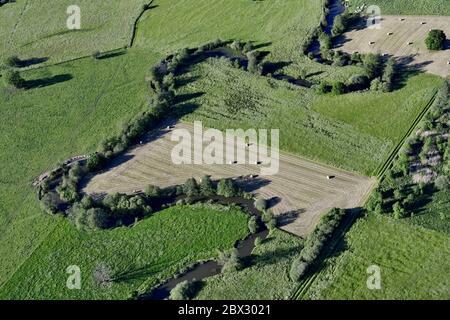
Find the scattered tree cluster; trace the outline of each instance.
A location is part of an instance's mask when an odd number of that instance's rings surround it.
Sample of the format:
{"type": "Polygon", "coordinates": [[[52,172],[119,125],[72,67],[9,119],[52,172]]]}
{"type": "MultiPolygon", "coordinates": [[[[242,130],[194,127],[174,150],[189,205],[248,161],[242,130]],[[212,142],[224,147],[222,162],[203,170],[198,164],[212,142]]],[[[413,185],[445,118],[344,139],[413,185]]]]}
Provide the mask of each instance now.
{"type": "Polygon", "coordinates": [[[420,124],[418,129],[403,145],[391,168],[387,170],[379,187],[371,196],[366,205],[369,210],[375,212],[389,214],[398,219],[413,216],[415,212],[419,210],[427,198],[436,193],[446,194],[450,198],[449,186],[450,166],[450,146],[448,134],[450,127],[450,84],[447,79],[441,88],[433,105],[420,124]]]}
{"type": "Polygon", "coordinates": [[[388,92],[392,91],[395,77],[396,67],[394,58],[390,58],[386,61],[378,54],[371,54],[371,53],[363,55],[356,53],[350,55],[344,52],[328,50],[327,52],[336,60],[332,63],[340,66],[354,64],[362,66],[364,70],[364,74],[358,74],[351,76],[346,82],[338,81],[330,83],[326,82],[322,82],[316,86],[317,93],[332,93],[337,95],[345,93],[368,89],[369,88],[374,91],[388,92]]]}
{"type": "Polygon", "coordinates": [[[341,35],[348,30],[349,27],[358,19],[359,19],[359,15],[354,13],[351,13],[346,9],[342,14],[337,16],[334,21],[334,24],[332,29],[332,33],[333,37],[336,37],[341,35]]]}

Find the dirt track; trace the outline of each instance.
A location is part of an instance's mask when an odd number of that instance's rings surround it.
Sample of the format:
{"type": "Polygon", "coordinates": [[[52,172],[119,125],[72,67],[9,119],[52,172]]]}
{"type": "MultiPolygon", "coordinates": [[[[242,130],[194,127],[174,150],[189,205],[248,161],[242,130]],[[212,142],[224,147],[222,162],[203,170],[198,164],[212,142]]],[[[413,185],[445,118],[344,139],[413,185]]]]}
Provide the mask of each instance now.
{"type": "MultiPolygon", "coordinates": [[[[243,176],[243,181],[246,189],[267,199],[271,199],[272,209],[276,215],[284,215],[280,219],[283,229],[300,236],[304,236],[311,232],[322,214],[333,207],[349,208],[359,206],[365,196],[374,184],[374,180],[319,164],[294,156],[286,154],[280,154],[280,168],[279,173],[273,176],[264,176],[250,178],[249,175],[260,175],[260,169],[258,165],[243,165],[235,164],[213,165],[173,165],[171,158],[172,148],[178,143],[171,141],[171,130],[163,129],[158,137],[149,137],[148,141],[130,151],[119,159],[114,167],[106,172],[95,176],[83,190],[89,194],[110,193],[116,192],[131,193],[136,190],[143,190],[149,183],[163,187],[180,184],[190,177],[200,178],[206,174],[211,175],[213,179],[243,176]],[[326,176],[336,176],[329,181],[326,176]]],[[[174,127],[187,129],[192,132],[193,128],[192,124],[180,123],[174,127]]]]}
{"type": "Polygon", "coordinates": [[[446,76],[450,75],[450,65],[447,64],[450,60],[450,47],[448,44],[446,50],[440,51],[430,51],[426,48],[425,41],[430,29],[440,29],[444,31],[449,39],[450,35],[450,16],[382,16],[380,29],[370,29],[365,27],[361,29],[347,32],[339,42],[337,49],[350,53],[357,51],[361,53],[366,53],[370,52],[390,55],[404,58],[404,62],[409,65],[440,76],[446,76]]]}

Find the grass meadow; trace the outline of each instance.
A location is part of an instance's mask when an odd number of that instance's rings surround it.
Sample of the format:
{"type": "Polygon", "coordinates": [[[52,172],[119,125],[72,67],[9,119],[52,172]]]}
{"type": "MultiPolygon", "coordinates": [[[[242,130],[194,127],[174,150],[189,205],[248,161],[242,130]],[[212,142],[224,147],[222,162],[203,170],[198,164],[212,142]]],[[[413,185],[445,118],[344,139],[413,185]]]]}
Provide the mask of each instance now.
{"type": "Polygon", "coordinates": [[[310,299],[450,299],[450,279],[448,272],[450,265],[448,257],[450,253],[450,238],[445,234],[412,225],[406,222],[375,214],[369,214],[368,217],[360,219],[346,235],[346,249],[338,256],[329,261],[326,269],[319,276],[311,286],[307,295],[310,299]],[[379,266],[381,271],[381,290],[369,290],[366,283],[369,276],[366,269],[373,265],[379,266]]]}
{"type": "Polygon", "coordinates": [[[422,209],[406,220],[412,224],[421,226],[444,233],[450,236],[450,202],[449,191],[439,191],[434,194],[431,198],[429,203],[422,209]]]}
{"type": "Polygon", "coordinates": [[[289,272],[293,257],[299,254],[302,248],[303,240],[283,231],[275,230],[271,235],[258,246],[253,251],[250,265],[241,271],[235,272],[223,273],[207,279],[196,299],[206,299],[219,300],[223,299],[240,300],[252,299],[263,300],[271,300],[288,299],[292,291],[295,287],[295,283],[289,278],[289,272]]]}
{"type": "Polygon", "coordinates": [[[2,122],[0,129],[0,159],[2,166],[0,173],[0,243],[0,285],[6,282],[18,268],[58,224],[53,218],[46,216],[40,208],[31,184],[33,179],[43,172],[54,167],[58,162],[75,155],[84,154],[96,150],[101,140],[120,130],[122,122],[133,117],[147,106],[148,93],[144,79],[147,66],[152,65],[159,57],[158,55],[131,49],[127,54],[104,60],[85,59],[22,73],[23,77],[40,86],[26,90],[11,90],[0,86],[0,115],[2,122]]]}
{"type": "Polygon", "coordinates": [[[133,226],[89,233],[79,231],[62,218],[58,219],[57,225],[40,246],[20,268],[8,283],[0,289],[0,297],[20,299],[126,299],[132,291],[144,285],[152,286],[200,260],[206,260],[216,257],[219,250],[228,250],[238,240],[244,238],[248,232],[247,222],[249,217],[238,209],[212,205],[197,205],[193,206],[176,206],[157,213],[139,222],[133,226]],[[67,274],[65,269],[71,265],[79,266],[81,271],[81,290],[71,290],[66,287],[67,274]],[[92,273],[101,266],[105,266],[110,277],[116,279],[108,285],[96,282],[92,273]]]}
{"type": "Polygon", "coordinates": [[[69,6],[75,3],[70,0],[41,0],[37,1],[17,0],[16,2],[3,6],[0,12],[0,60],[12,55],[18,55],[21,59],[42,58],[49,58],[48,63],[53,63],[89,55],[96,51],[106,51],[128,46],[134,23],[141,11],[142,7],[149,0],[140,0],[114,1],[102,0],[80,0],[76,2],[81,11],[81,30],[68,30],[66,21],[69,17],[66,11],[69,6]]]}
{"type": "Polygon", "coordinates": [[[305,89],[264,77],[255,76],[230,66],[228,62],[215,59],[197,66],[183,77],[187,80],[196,79],[181,89],[184,94],[196,94],[196,98],[190,101],[198,107],[193,112],[185,117],[186,121],[202,120],[205,126],[222,129],[231,128],[243,128],[280,129],[280,148],[285,151],[345,169],[362,173],[369,176],[373,174],[378,166],[384,162],[394,146],[398,143],[411,124],[433,96],[434,90],[441,80],[437,77],[423,74],[410,78],[404,87],[397,91],[385,94],[367,92],[342,95],[318,95],[312,90],[305,89]]]}
{"type": "Polygon", "coordinates": [[[350,9],[354,9],[359,6],[363,4],[370,5],[376,5],[380,7],[382,15],[395,15],[399,14],[416,15],[444,15],[450,11],[450,2],[447,0],[379,0],[373,0],[369,2],[362,0],[351,0],[350,3],[351,6],[350,9]]]}

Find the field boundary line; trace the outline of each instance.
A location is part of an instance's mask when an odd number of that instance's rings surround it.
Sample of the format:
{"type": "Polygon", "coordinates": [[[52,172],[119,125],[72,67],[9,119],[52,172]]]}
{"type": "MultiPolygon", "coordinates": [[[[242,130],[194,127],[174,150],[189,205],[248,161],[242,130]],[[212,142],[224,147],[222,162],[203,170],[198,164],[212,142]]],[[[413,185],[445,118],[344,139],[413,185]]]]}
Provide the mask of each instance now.
{"type": "Polygon", "coordinates": [[[132,28],[130,41],[128,45],[128,49],[129,48],[133,47],[137,31],[137,28],[140,20],[146,11],[150,10],[154,0],[151,0],[148,4],[144,4],[142,9],[140,13],[135,20],[133,25],[132,28]]]}
{"type": "Polygon", "coordinates": [[[349,230],[358,218],[361,217],[361,213],[362,209],[357,208],[351,209],[355,213],[350,213],[346,220],[342,224],[336,232],[333,237],[329,239],[325,245],[326,247],[331,245],[331,250],[325,253],[325,256],[321,262],[317,270],[302,281],[301,281],[297,287],[292,293],[289,299],[292,300],[299,300],[303,298],[307,292],[318,276],[325,272],[326,268],[326,263],[327,259],[335,254],[340,245],[344,240],[348,230],[349,230]]]}
{"type": "Polygon", "coordinates": [[[376,175],[381,182],[387,169],[391,167],[393,162],[399,151],[405,142],[408,137],[410,137],[414,130],[422,120],[428,112],[434,103],[439,89],[434,89],[434,92],[431,98],[425,106],[419,113],[419,114],[413,122],[409,129],[395,147],[394,147],[385,163],[376,171],[376,175]]]}

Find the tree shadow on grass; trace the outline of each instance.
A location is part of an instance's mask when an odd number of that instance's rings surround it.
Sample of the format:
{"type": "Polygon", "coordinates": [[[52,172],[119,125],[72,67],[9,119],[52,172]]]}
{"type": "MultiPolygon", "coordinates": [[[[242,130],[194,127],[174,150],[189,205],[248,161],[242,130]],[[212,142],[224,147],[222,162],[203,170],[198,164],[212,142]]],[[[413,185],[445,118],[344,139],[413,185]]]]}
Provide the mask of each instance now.
{"type": "MultiPolygon", "coordinates": [[[[415,55],[410,55],[396,58],[396,68],[394,80],[393,90],[398,90],[406,86],[408,80],[412,77],[425,72],[425,67],[432,63],[432,61],[426,61],[418,63],[414,63],[414,60],[417,54],[413,54],[415,55]]],[[[390,56],[386,56],[387,58],[390,56]]]]}
{"type": "Polygon", "coordinates": [[[49,60],[49,58],[47,57],[38,58],[34,57],[35,58],[31,58],[23,60],[20,61],[20,67],[28,67],[34,65],[43,63],[49,60]]]}
{"type": "Polygon", "coordinates": [[[71,80],[74,77],[70,74],[60,74],[62,75],[58,75],[46,78],[32,80],[28,80],[24,82],[23,87],[28,90],[37,88],[41,88],[50,86],[71,80]]]}
{"type": "Polygon", "coordinates": [[[126,54],[126,51],[124,50],[120,50],[122,51],[118,51],[106,53],[101,55],[98,59],[99,60],[103,60],[112,58],[124,55],[126,54]]]}
{"type": "Polygon", "coordinates": [[[295,210],[287,212],[277,216],[276,218],[277,220],[277,225],[278,227],[282,227],[288,225],[292,223],[297,220],[299,216],[307,210],[303,209],[297,209],[299,210],[295,210]]]}
{"type": "Polygon", "coordinates": [[[300,253],[301,248],[293,247],[292,248],[282,249],[278,249],[271,251],[265,253],[261,255],[251,255],[243,259],[243,264],[247,267],[258,264],[258,267],[262,267],[277,263],[280,259],[284,259],[292,257],[296,254],[300,253]]]}

